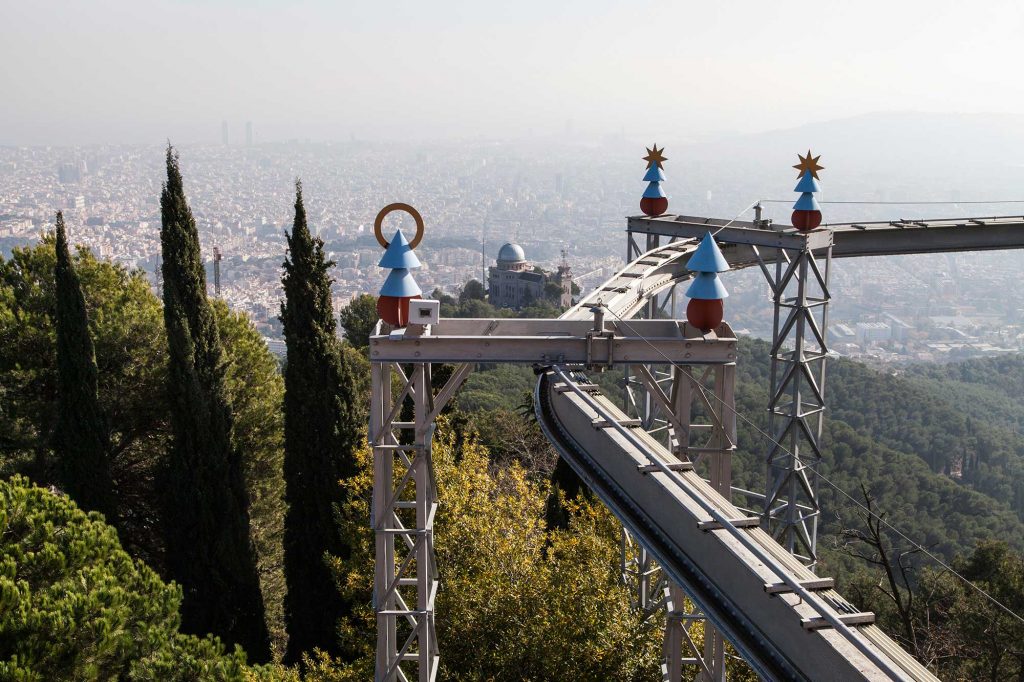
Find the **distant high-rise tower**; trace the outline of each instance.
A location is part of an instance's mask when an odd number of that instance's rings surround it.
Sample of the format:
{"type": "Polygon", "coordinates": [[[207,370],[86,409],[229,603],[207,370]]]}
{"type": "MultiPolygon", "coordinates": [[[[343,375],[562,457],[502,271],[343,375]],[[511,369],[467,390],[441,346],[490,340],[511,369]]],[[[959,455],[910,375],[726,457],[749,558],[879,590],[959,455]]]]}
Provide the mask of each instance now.
{"type": "Polygon", "coordinates": [[[78,165],[74,163],[64,163],[59,166],[58,171],[59,182],[63,184],[78,183],[81,179],[81,171],[78,165]]]}
{"type": "Polygon", "coordinates": [[[567,260],[567,251],[563,248],[561,252],[562,259],[558,267],[557,276],[557,281],[560,285],[562,291],[560,299],[560,306],[563,308],[568,308],[572,306],[572,293],[573,277],[572,272],[567,260]]]}
{"type": "Polygon", "coordinates": [[[225,119],[222,123],[222,142],[226,147],[229,143],[229,136],[228,123],[225,119]]]}
{"type": "Polygon", "coordinates": [[[251,147],[253,143],[253,131],[252,122],[248,121],[246,124],[246,146],[251,147]]]}
{"type": "Polygon", "coordinates": [[[222,255],[218,247],[214,246],[213,250],[214,254],[213,262],[214,270],[213,272],[214,276],[214,293],[217,298],[221,298],[220,263],[222,259],[222,255]]]}

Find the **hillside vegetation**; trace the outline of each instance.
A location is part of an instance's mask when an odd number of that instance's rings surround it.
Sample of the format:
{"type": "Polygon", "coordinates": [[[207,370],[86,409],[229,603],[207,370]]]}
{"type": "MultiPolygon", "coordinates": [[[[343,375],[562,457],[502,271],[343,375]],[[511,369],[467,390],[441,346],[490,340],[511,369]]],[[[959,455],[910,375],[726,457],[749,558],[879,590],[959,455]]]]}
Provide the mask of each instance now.
{"type": "MultiPolygon", "coordinates": [[[[857,497],[862,483],[871,492],[878,507],[889,513],[891,522],[915,539],[949,557],[971,550],[980,540],[995,539],[1006,541],[1018,549],[1024,547],[1022,477],[1013,473],[1024,465],[1024,440],[1002,426],[968,415],[959,406],[957,394],[938,385],[886,374],[849,360],[829,361],[826,388],[827,411],[823,441],[823,474],[842,489],[857,497]],[[972,461],[962,477],[953,476],[959,461],[972,461]]],[[[767,431],[768,343],[747,338],[741,342],[737,398],[737,410],[767,431]]],[[[838,498],[830,485],[822,484],[825,534],[834,534],[841,524],[836,514],[849,514],[850,504],[838,498]]],[[[763,486],[764,473],[759,459],[745,456],[737,484],[763,486]]],[[[743,453],[765,453],[766,440],[740,419],[740,446],[743,453]]]]}

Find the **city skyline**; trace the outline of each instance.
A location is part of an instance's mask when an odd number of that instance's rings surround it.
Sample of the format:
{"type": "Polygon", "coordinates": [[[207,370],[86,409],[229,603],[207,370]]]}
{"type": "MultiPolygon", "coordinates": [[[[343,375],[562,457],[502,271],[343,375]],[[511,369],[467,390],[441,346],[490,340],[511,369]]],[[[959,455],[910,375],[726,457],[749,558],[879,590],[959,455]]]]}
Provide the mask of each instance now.
{"type": "MultiPolygon", "coordinates": [[[[369,228],[380,207],[401,199],[419,208],[428,226],[416,282],[429,294],[436,286],[451,294],[492,264],[503,242],[520,243],[528,261],[550,271],[557,270],[563,247],[578,283],[586,293],[622,265],[624,217],[638,213],[644,145],[616,137],[598,145],[547,141],[477,144],[329,143],[246,143],[229,129],[229,143],[179,146],[186,193],[196,217],[211,288],[214,247],[221,251],[222,298],[234,309],[246,313],[273,345],[279,334],[280,266],[285,254],[284,232],[291,228],[294,180],[302,177],[310,229],[323,239],[332,267],[334,308],[339,309],[358,293],[376,294],[382,275],[376,265],[380,253],[369,228]]],[[[779,203],[764,203],[764,217],[788,223],[793,170],[800,139],[822,139],[824,196],[853,204],[825,204],[826,222],[907,217],[969,216],[1015,212],[1024,204],[957,204],[961,200],[1014,198],[1024,177],[1024,168],[1016,163],[1024,139],[992,117],[868,117],[806,127],[788,133],[739,137],[714,144],[668,147],[665,169],[671,213],[749,218],[753,201],[777,198],[779,203]],[[932,206],[892,205],[886,201],[947,202],[932,206]]],[[[833,289],[838,293],[830,333],[835,351],[870,361],[944,360],[1024,349],[1024,311],[1013,305],[1019,287],[1019,252],[863,259],[835,264],[833,289]]],[[[159,145],[114,145],[95,147],[0,147],[0,254],[33,242],[52,227],[54,210],[64,209],[71,242],[86,244],[102,257],[145,270],[154,285],[159,249],[159,189],[163,179],[163,148],[159,145]]],[[[739,332],[769,338],[768,292],[758,271],[728,273],[728,317],[739,332]]],[[[400,224],[397,217],[386,224],[388,231],[400,224]]]]}

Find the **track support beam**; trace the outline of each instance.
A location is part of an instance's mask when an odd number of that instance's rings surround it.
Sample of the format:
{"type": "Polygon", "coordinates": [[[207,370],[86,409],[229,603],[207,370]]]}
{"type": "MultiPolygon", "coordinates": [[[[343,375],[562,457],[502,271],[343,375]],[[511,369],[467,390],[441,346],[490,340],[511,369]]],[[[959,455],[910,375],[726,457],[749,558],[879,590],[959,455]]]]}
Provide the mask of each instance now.
{"type": "Polygon", "coordinates": [[[829,282],[832,248],[830,243],[815,254],[808,239],[800,249],[777,249],[773,277],[769,268],[763,267],[773,297],[774,317],[770,378],[769,431],[773,438],[766,457],[766,490],[763,511],[765,529],[790,552],[813,570],[817,562],[817,534],[820,515],[818,472],[822,457],[820,447],[825,407],[825,368],[828,351],[827,344],[828,307],[830,302],[829,282]]]}
{"type": "Polygon", "coordinates": [[[369,440],[373,450],[374,478],[371,524],[375,531],[375,578],[373,599],[377,623],[375,682],[432,682],[436,678],[439,655],[434,618],[434,601],[437,593],[438,577],[434,554],[433,525],[438,503],[432,456],[432,440],[437,416],[470,371],[471,365],[459,366],[435,397],[431,385],[431,364],[421,363],[403,366],[389,362],[373,362],[371,366],[371,400],[369,440]],[[399,416],[411,402],[413,421],[398,421],[399,416]],[[402,385],[397,400],[393,399],[392,383],[397,376],[402,385]]]}

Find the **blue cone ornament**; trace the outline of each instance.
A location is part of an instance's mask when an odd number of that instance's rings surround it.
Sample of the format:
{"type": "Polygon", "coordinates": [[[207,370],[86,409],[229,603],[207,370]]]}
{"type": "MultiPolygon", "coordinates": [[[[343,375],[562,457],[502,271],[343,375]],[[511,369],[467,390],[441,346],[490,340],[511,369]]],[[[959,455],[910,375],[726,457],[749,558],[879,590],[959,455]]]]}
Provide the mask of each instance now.
{"type": "Polygon", "coordinates": [[[794,191],[799,192],[800,196],[795,204],[791,219],[794,227],[801,232],[808,232],[820,226],[822,220],[822,216],[819,203],[813,195],[821,191],[821,187],[818,181],[817,171],[825,169],[817,163],[820,156],[814,157],[808,149],[807,155],[798,155],[801,162],[794,166],[798,171],[798,182],[794,191]]]}
{"type": "Polygon", "coordinates": [[[422,267],[420,262],[400,228],[387,246],[378,266],[391,269],[380,291],[377,303],[377,313],[383,321],[395,327],[404,327],[409,322],[409,300],[421,297],[421,291],[409,270],[422,267]]]}
{"type": "Polygon", "coordinates": [[[688,261],[687,269],[696,273],[685,295],[691,299],[687,306],[687,321],[693,326],[705,333],[717,328],[722,323],[724,316],[724,306],[723,299],[729,295],[717,273],[730,270],[729,265],[709,231],[688,261]]]}
{"type": "Polygon", "coordinates": [[[662,169],[656,165],[652,165],[647,171],[642,180],[646,182],[665,182],[666,177],[662,169]]]}
{"type": "Polygon", "coordinates": [[[811,192],[804,192],[798,199],[793,208],[798,211],[820,211],[820,206],[817,200],[811,192]]]}
{"type": "Polygon", "coordinates": [[[380,296],[405,297],[419,296],[422,292],[416,283],[409,270],[405,268],[396,268],[391,271],[385,281],[380,291],[380,296]]]}
{"type": "Polygon", "coordinates": [[[687,269],[694,272],[723,272],[728,271],[730,267],[720,250],[710,232],[703,237],[697,249],[691,256],[687,264],[687,269]]]}
{"type": "Polygon", "coordinates": [[[403,268],[407,269],[416,268],[420,268],[421,264],[401,230],[402,229],[398,229],[378,264],[379,267],[388,268],[403,268]]]}

